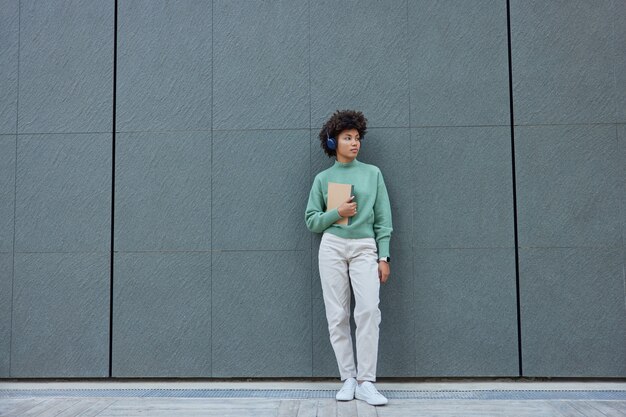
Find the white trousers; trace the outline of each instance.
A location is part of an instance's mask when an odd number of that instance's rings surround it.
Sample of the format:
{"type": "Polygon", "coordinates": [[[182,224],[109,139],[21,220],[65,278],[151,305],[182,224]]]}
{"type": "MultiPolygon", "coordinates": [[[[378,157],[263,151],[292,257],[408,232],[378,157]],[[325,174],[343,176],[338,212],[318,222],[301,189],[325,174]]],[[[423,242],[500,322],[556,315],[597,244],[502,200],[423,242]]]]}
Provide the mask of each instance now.
{"type": "Polygon", "coordinates": [[[379,329],[381,318],[379,307],[379,298],[380,282],[378,276],[378,259],[375,238],[347,239],[325,232],[322,237],[319,249],[319,268],[330,339],[338,364],[341,380],[354,377],[360,380],[375,381],[378,351],[379,329]],[[355,299],[354,318],[356,325],[356,351],[358,362],[358,372],[355,363],[350,326],[350,282],[354,293],[355,299]]]}

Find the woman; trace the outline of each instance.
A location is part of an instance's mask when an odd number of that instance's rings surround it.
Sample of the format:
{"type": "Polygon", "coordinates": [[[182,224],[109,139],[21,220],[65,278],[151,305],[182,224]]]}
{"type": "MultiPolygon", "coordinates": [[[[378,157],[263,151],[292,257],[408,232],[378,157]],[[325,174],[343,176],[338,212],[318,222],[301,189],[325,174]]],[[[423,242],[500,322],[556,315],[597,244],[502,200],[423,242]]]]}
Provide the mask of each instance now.
{"type": "Polygon", "coordinates": [[[332,166],[316,175],[310,193],[305,215],[307,226],[312,232],[323,233],[319,249],[319,269],[331,343],[336,357],[343,385],[336,395],[336,400],[349,401],[356,397],[373,405],[386,405],[387,399],[375,389],[379,331],[381,316],[378,306],[380,284],[386,282],[390,273],[389,243],[392,230],[391,211],[388,195],[381,171],[376,166],[358,161],[357,157],[366,129],[367,119],[358,111],[345,110],[335,112],[324,125],[319,134],[322,148],[327,155],[336,158],[332,166]],[[327,211],[328,182],[353,185],[353,195],[337,207],[327,211]],[[358,368],[355,364],[350,327],[350,283],[355,295],[354,317],[356,325],[356,345],[358,368]],[[346,218],[350,219],[348,224],[336,223],[346,218]]]}

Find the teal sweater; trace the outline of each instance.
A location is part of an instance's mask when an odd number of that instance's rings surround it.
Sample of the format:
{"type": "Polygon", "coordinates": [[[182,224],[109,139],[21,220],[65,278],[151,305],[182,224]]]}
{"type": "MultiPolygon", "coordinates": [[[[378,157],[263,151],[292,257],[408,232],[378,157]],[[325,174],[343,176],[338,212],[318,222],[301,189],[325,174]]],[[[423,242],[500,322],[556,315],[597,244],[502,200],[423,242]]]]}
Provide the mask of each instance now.
{"type": "Polygon", "coordinates": [[[389,256],[389,245],[392,228],[391,207],[386,187],[380,169],[376,166],[364,163],[356,159],[347,163],[342,163],[336,160],[332,166],[316,175],[310,192],[305,214],[305,219],[308,229],[316,233],[321,233],[326,231],[343,238],[357,238],[374,237],[377,243],[379,257],[389,256]],[[351,224],[347,225],[334,224],[341,218],[337,208],[327,212],[326,207],[328,188],[328,182],[351,184],[354,186],[353,201],[357,203],[357,214],[352,217],[351,224]]]}

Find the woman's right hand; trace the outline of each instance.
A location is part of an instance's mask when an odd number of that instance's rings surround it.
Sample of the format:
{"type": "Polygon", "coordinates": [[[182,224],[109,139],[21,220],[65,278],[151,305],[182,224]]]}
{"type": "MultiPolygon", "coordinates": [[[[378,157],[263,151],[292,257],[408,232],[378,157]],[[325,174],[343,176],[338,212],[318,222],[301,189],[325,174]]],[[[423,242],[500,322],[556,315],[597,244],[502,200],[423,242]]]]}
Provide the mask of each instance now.
{"type": "Polygon", "coordinates": [[[357,212],[357,203],[351,201],[355,198],[352,195],[350,198],[343,203],[338,207],[338,213],[339,213],[341,217],[350,217],[354,216],[357,212]]]}

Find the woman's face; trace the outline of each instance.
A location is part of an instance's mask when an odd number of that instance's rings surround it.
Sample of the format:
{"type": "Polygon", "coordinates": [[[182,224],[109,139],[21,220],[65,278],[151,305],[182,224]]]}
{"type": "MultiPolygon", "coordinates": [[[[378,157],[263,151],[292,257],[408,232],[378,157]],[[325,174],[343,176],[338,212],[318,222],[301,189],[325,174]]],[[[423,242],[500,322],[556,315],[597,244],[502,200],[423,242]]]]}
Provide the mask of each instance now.
{"type": "Polygon", "coordinates": [[[349,162],[353,160],[357,155],[360,149],[360,137],[357,129],[348,129],[341,132],[337,137],[337,150],[336,148],[337,160],[340,162],[349,162]]]}

